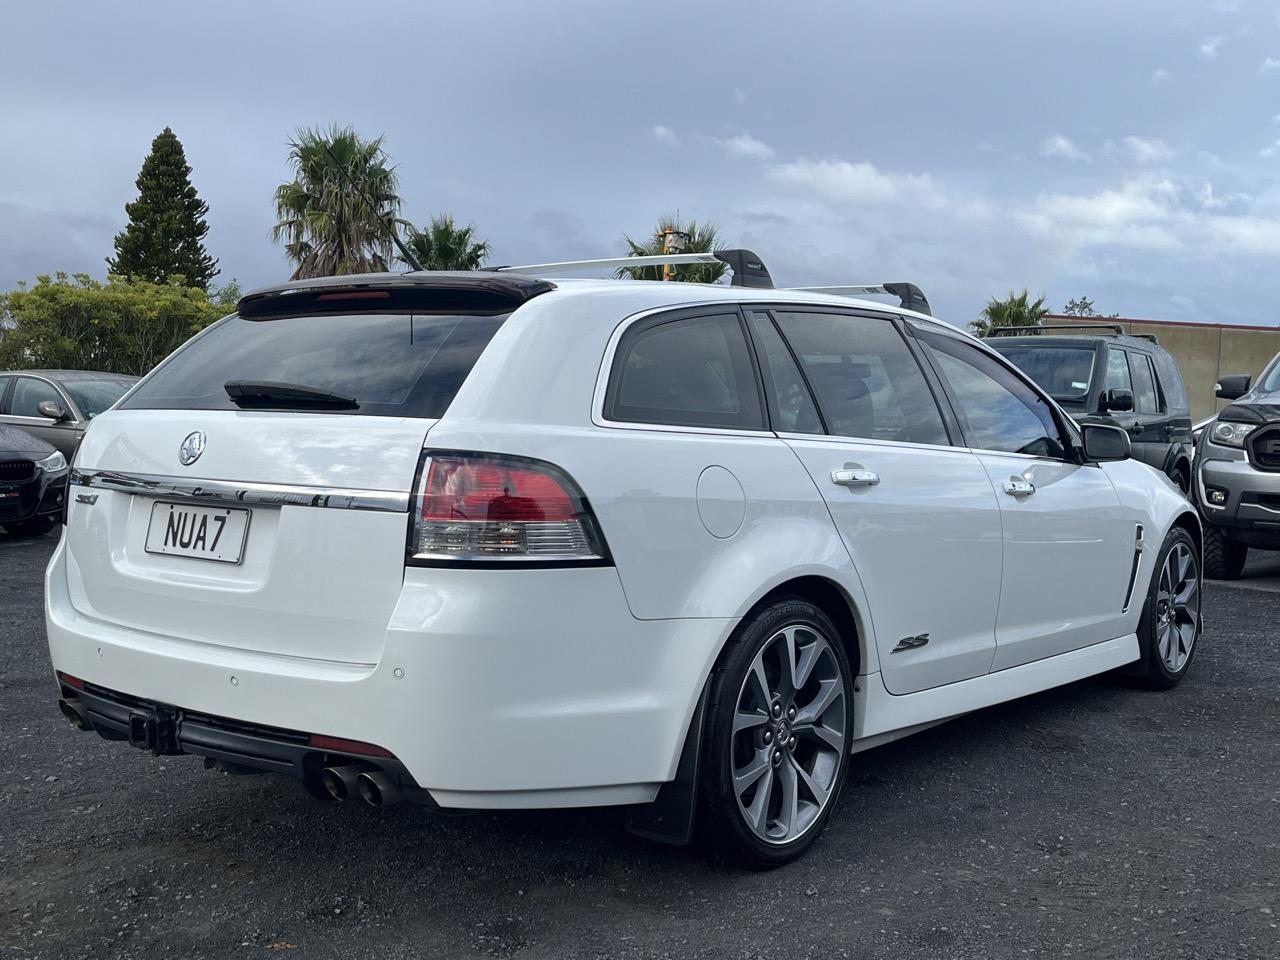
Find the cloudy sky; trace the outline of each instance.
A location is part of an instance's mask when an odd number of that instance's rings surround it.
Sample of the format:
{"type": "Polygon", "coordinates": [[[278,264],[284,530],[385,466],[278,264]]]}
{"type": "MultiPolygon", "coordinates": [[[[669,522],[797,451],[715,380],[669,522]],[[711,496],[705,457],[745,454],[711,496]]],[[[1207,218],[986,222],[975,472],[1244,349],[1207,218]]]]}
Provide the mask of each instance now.
{"type": "Polygon", "coordinates": [[[716,222],[725,240],[761,253],[780,285],[913,279],[925,289],[939,314],[963,324],[990,295],[1025,286],[1060,306],[1071,296],[1089,295],[1101,310],[1132,316],[1275,324],[1280,312],[1280,0],[998,0],[867,3],[806,0],[625,4],[525,0],[409,3],[69,2],[6,5],[4,57],[0,58],[0,288],[59,268],[101,274],[151,137],[168,124],[184,142],[197,188],[210,205],[208,248],[246,288],[285,278],[289,268],[271,238],[273,188],[287,176],[287,139],[301,125],[351,124],[367,136],[382,134],[401,177],[406,217],[419,222],[442,210],[476,223],[502,263],[621,253],[621,233],[643,234],[666,211],[716,222]]]}

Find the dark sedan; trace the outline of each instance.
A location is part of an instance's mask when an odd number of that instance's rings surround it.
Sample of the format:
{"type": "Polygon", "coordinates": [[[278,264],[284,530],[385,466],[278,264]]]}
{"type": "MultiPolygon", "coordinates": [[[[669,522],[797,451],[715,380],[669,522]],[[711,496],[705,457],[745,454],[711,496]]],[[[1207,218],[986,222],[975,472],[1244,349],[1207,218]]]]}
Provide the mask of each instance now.
{"type": "Polygon", "coordinates": [[[0,423],[0,526],[14,536],[31,537],[44,535],[58,523],[67,494],[68,462],[62,453],[49,444],[18,428],[0,423]]]}
{"type": "Polygon", "coordinates": [[[0,371],[0,423],[18,427],[56,447],[68,460],[72,458],[90,420],[113,404],[137,381],[137,377],[94,371],[46,370],[21,370],[17,371],[0,371]]]}

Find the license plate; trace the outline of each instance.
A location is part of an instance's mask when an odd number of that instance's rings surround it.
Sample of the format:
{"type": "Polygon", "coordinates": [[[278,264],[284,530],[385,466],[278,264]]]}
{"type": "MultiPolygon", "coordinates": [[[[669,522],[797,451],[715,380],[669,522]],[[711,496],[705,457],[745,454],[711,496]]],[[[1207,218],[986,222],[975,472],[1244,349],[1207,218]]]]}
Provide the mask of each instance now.
{"type": "Polygon", "coordinates": [[[174,555],[234,564],[240,563],[247,532],[251,511],[247,509],[227,508],[158,502],[153,505],[144,547],[147,553],[174,555]]]}

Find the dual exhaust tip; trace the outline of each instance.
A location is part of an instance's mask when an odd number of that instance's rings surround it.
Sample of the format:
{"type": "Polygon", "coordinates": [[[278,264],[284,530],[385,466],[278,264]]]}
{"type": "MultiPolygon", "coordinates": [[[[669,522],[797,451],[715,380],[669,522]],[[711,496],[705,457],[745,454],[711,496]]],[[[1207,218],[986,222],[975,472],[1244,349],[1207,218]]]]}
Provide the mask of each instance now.
{"type": "Polygon", "coordinates": [[[384,772],[354,764],[344,764],[325,767],[321,773],[321,782],[330,796],[339,801],[360,798],[370,805],[376,807],[395,802],[400,799],[400,790],[391,778],[384,772]]]}

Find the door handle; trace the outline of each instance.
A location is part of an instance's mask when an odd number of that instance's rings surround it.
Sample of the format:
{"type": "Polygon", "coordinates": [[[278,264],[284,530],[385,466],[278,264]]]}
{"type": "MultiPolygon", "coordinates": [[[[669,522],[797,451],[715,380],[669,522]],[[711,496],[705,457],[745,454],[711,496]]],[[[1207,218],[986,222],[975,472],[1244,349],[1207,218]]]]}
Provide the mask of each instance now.
{"type": "Polygon", "coordinates": [[[1135,434],[1141,434],[1144,430],[1144,425],[1140,422],[1135,422],[1131,428],[1131,432],[1135,434]]]}
{"type": "Polygon", "coordinates": [[[872,471],[863,469],[839,469],[831,471],[831,479],[833,483],[847,487],[872,486],[881,482],[878,474],[872,471]]]}
{"type": "Polygon", "coordinates": [[[1034,494],[1036,489],[1033,482],[1023,477],[1014,476],[1004,483],[1004,492],[1013,496],[1028,496],[1034,494]]]}

